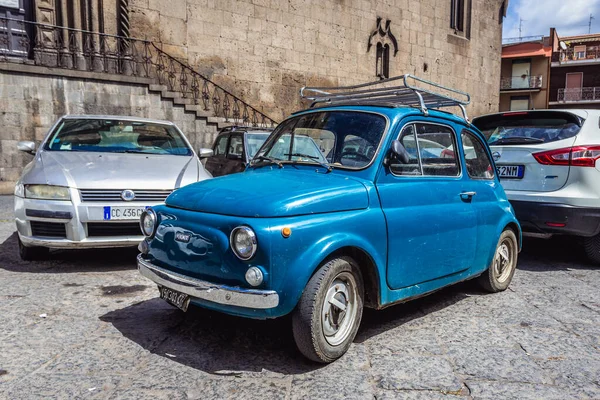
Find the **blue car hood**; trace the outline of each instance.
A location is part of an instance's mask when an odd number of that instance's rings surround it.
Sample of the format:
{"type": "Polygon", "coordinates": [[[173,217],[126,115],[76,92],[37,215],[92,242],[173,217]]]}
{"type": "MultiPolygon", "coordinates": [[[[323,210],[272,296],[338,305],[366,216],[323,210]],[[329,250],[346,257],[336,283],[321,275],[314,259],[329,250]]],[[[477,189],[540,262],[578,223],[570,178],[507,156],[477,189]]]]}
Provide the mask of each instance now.
{"type": "Polygon", "coordinates": [[[292,166],[286,166],[281,169],[266,167],[204,181],[189,185],[173,192],[165,201],[168,206],[189,210],[226,215],[246,217],[279,217],[354,210],[367,208],[369,204],[367,190],[361,182],[345,175],[334,173],[315,172],[315,169],[303,169],[292,166]]]}

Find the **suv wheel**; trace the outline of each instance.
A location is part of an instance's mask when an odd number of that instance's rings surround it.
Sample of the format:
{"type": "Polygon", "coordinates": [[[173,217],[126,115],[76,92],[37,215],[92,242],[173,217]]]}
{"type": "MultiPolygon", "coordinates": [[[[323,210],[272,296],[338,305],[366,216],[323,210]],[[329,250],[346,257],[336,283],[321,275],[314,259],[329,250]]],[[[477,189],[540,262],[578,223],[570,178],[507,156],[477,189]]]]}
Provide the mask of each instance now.
{"type": "Polygon", "coordinates": [[[501,234],[491,265],[478,279],[480,286],[487,291],[493,293],[503,291],[507,289],[514,275],[516,268],[518,256],[518,242],[515,234],[511,229],[507,229],[501,234]]]}
{"type": "Polygon", "coordinates": [[[586,254],[589,260],[597,264],[600,264],[600,234],[590,237],[584,237],[584,246],[586,254]]]}
{"type": "Polygon", "coordinates": [[[292,317],[293,333],[297,347],[306,357],[316,362],[329,363],[340,357],[347,351],[355,337],[362,317],[364,294],[363,280],[359,269],[352,259],[343,257],[331,260],[321,266],[308,283],[292,317]]]}
{"type": "Polygon", "coordinates": [[[49,249],[44,247],[28,247],[24,246],[19,237],[18,239],[18,245],[20,258],[25,261],[42,260],[48,258],[49,253],[49,249]]]}

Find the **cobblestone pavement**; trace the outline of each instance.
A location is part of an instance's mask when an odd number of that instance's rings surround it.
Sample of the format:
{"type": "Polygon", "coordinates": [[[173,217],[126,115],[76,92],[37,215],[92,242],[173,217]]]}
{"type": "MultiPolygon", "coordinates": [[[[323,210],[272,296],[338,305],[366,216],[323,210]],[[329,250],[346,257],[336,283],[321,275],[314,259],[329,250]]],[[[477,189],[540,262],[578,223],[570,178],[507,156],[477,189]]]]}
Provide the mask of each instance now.
{"type": "Polygon", "coordinates": [[[137,274],[134,263],[135,250],[55,252],[47,262],[26,263],[19,260],[12,216],[12,197],[0,197],[0,397],[8,399],[50,398],[189,399],[231,398],[334,399],[535,399],[600,398],[600,269],[586,262],[576,242],[567,240],[527,240],[511,290],[495,295],[484,294],[468,283],[448,288],[426,298],[377,312],[367,310],[359,334],[349,352],[334,364],[322,366],[306,362],[295,349],[288,319],[256,322],[196,309],[184,314],[158,300],[156,287],[137,274]]]}

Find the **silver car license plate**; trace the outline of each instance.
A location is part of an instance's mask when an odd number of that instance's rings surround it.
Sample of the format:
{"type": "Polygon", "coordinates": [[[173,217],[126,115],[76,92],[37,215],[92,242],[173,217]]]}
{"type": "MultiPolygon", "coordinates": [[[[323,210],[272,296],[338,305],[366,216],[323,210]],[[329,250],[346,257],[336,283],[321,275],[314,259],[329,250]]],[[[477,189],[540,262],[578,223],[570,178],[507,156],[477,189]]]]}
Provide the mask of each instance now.
{"type": "Polygon", "coordinates": [[[499,178],[512,179],[522,179],[524,175],[524,165],[497,165],[497,171],[499,178]]]}
{"type": "Polygon", "coordinates": [[[130,206],[104,206],[103,209],[103,220],[139,220],[140,216],[148,207],[146,206],[141,206],[136,207],[130,206]]]}
{"type": "Polygon", "coordinates": [[[190,300],[189,295],[182,293],[166,287],[159,286],[160,298],[166,301],[170,304],[180,309],[185,312],[186,312],[189,305],[190,300]]]}

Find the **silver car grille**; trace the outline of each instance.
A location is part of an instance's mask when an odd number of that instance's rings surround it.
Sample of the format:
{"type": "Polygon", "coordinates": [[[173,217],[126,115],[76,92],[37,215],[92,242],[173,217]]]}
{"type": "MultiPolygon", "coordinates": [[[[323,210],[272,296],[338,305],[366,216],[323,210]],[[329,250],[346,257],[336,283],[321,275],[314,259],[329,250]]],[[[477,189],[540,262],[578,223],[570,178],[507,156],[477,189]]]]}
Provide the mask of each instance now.
{"type": "MultiPolygon", "coordinates": [[[[124,190],[114,189],[80,189],[81,200],[85,202],[121,202],[124,200],[121,196],[124,190]]],[[[132,201],[142,201],[156,203],[164,202],[170,193],[171,194],[172,190],[133,190],[135,197],[132,201]]]]}

